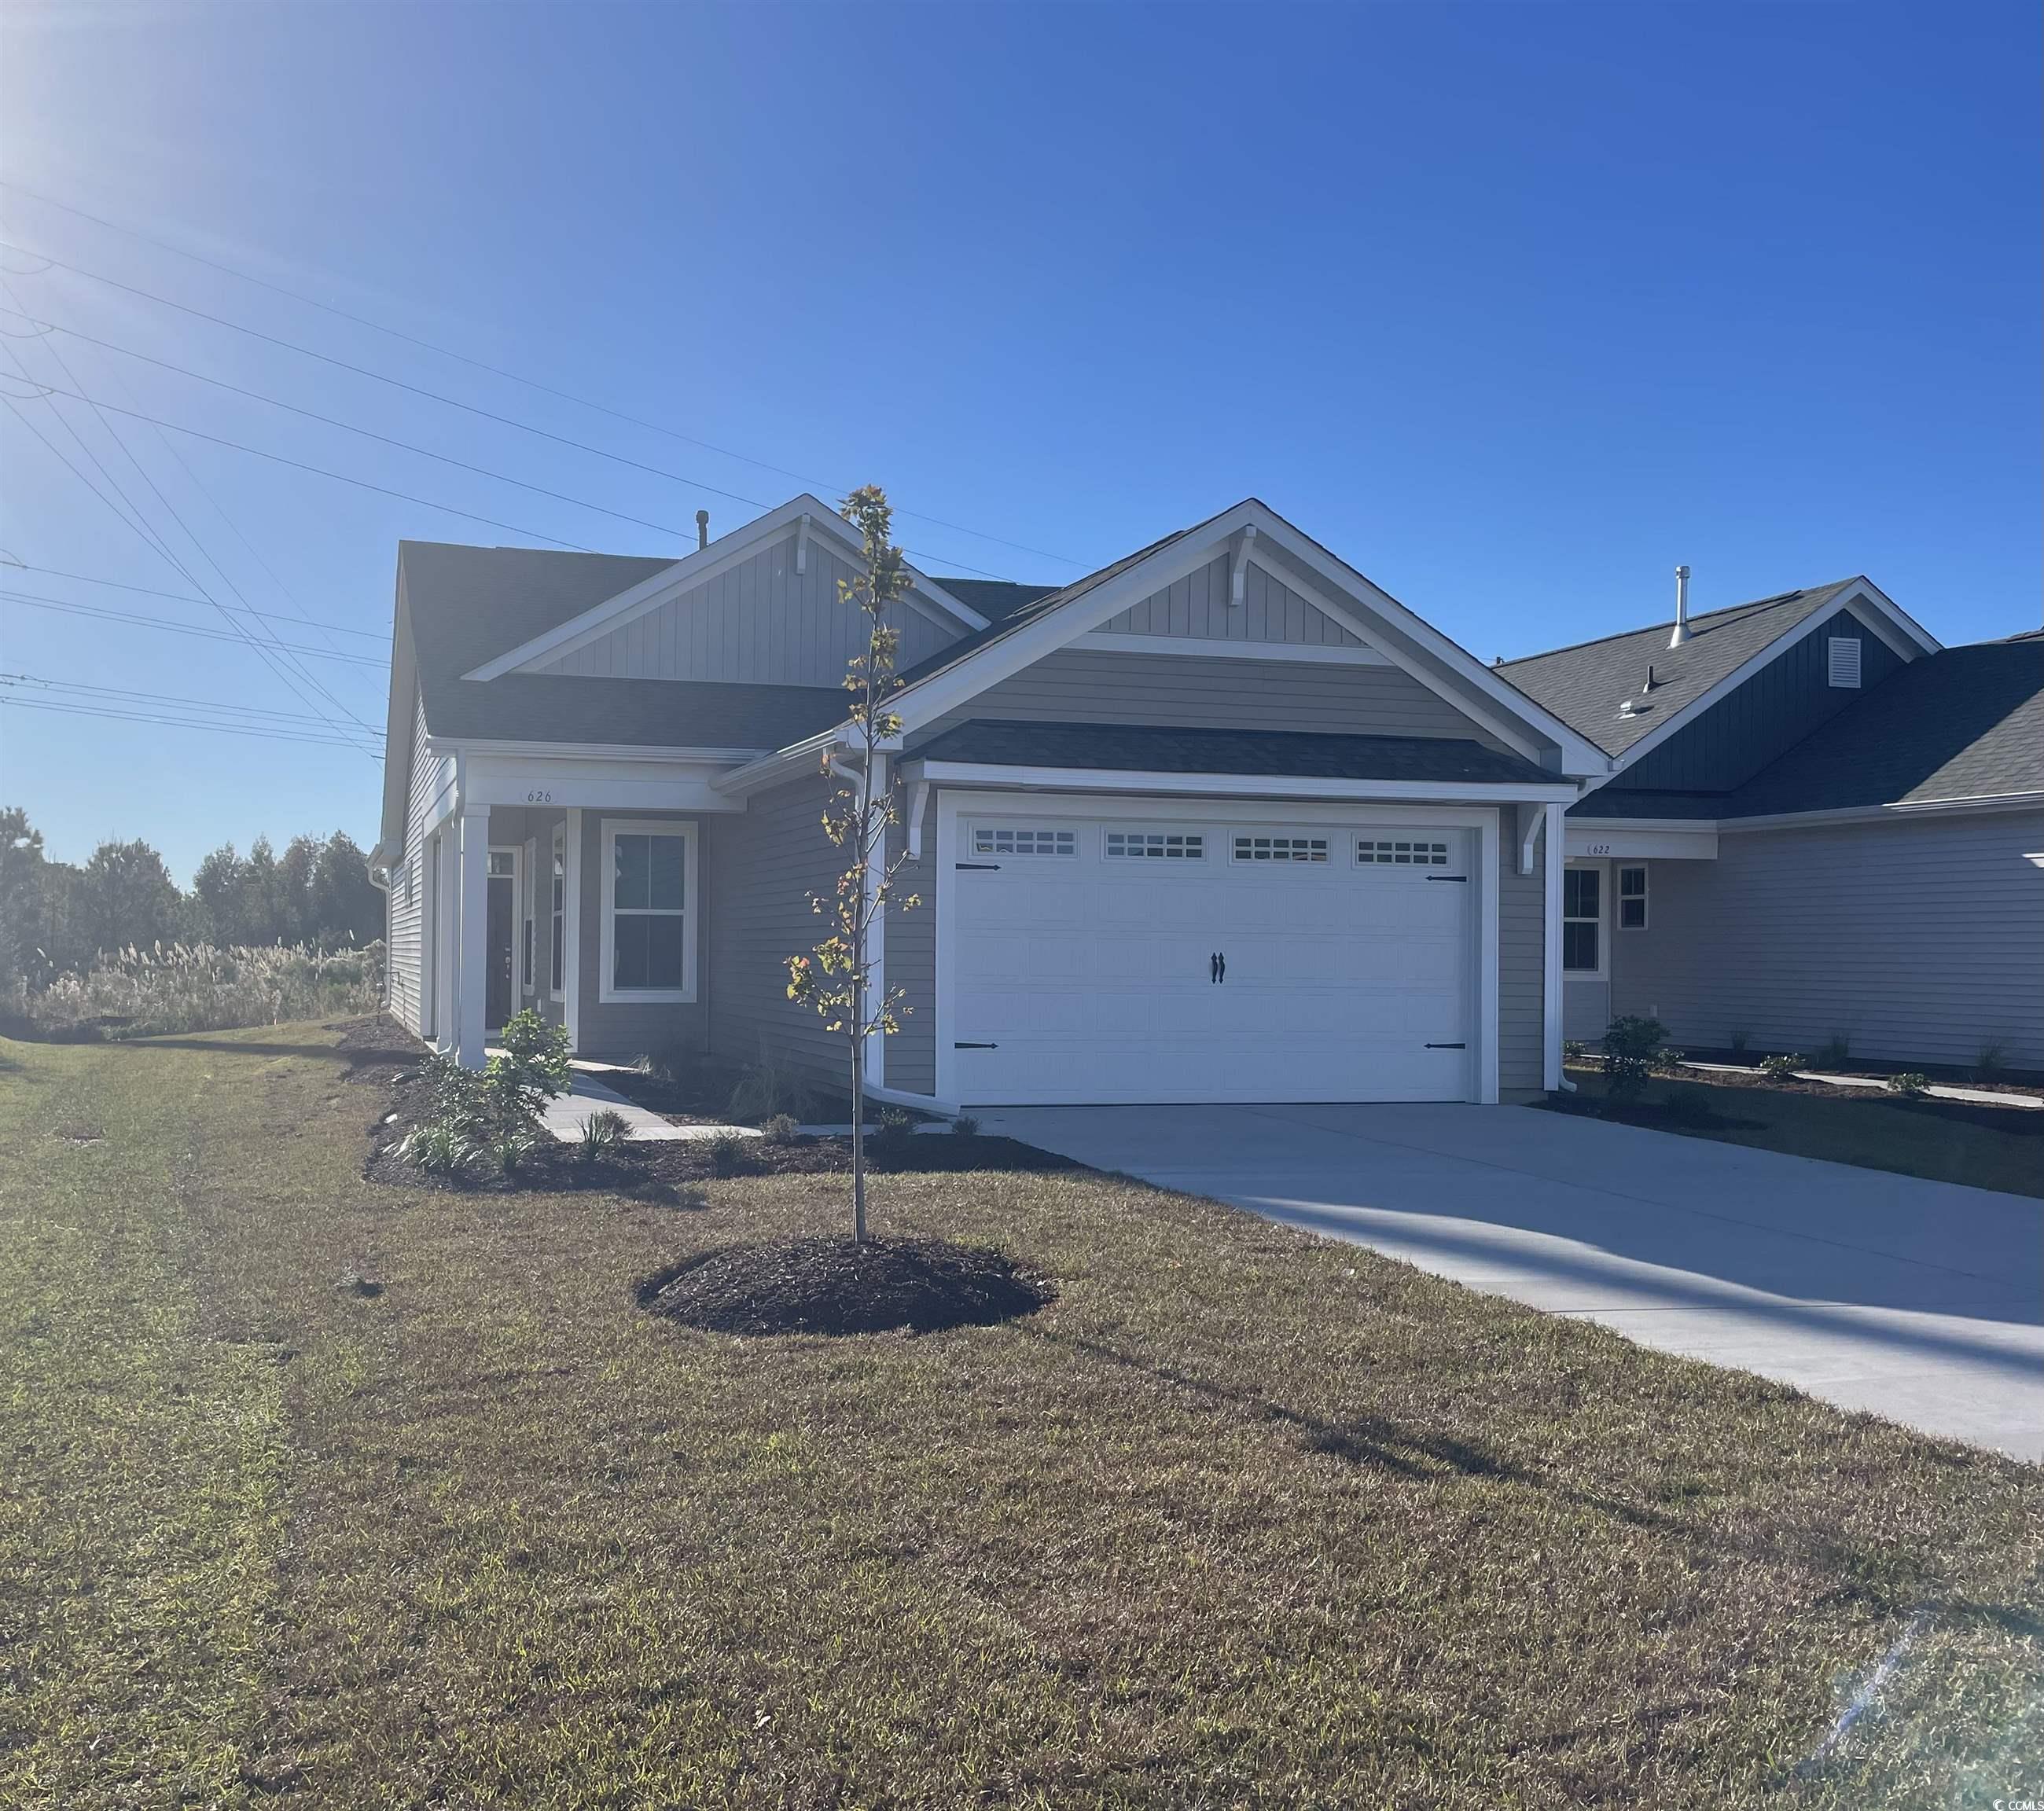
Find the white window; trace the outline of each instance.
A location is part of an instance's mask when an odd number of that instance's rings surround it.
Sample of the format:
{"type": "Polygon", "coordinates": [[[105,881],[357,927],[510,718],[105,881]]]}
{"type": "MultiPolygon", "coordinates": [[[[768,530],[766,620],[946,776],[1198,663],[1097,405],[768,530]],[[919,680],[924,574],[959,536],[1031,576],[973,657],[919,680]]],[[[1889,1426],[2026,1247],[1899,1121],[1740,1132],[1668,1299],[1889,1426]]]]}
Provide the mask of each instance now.
{"type": "Polygon", "coordinates": [[[694,826],[667,821],[605,820],[603,835],[602,939],[600,998],[605,1001],[687,1002],[695,998],[694,914],[690,905],[694,892],[694,826]]]}
{"type": "Polygon", "coordinates": [[[1835,636],[1828,638],[1828,684],[1833,689],[1859,689],[1862,684],[1862,643],[1857,637],[1835,636]]]}
{"type": "Polygon", "coordinates": [[[1619,929],[1644,929],[1647,927],[1647,868],[1642,865],[1620,866],[1617,870],[1617,923],[1619,929]]]}
{"type": "Polygon", "coordinates": [[[1076,834],[1070,829],[1047,829],[997,826],[975,826],[973,834],[973,850],[977,854],[1071,857],[1076,854],[1076,834]]]}
{"type": "Polygon", "coordinates": [[[1562,965],[1565,972],[1592,975],[1601,973],[1601,871],[1600,868],[1565,868],[1563,877],[1562,965]]]}
{"type": "Polygon", "coordinates": [[[1403,865],[1447,865],[1448,860],[1447,844],[1441,842],[1358,838],[1356,850],[1358,864],[1403,865]]]}
{"type": "Polygon", "coordinates": [[[508,850],[493,850],[488,852],[488,874],[490,878],[516,878],[516,853],[508,850]]]}
{"type": "Polygon", "coordinates": [[[550,996],[558,1002],[563,998],[565,962],[564,949],[564,911],[566,894],[564,829],[557,825],[551,838],[550,928],[550,996]]]}
{"type": "Polygon", "coordinates": [[[1204,838],[1202,834],[1173,831],[1109,831],[1105,834],[1105,854],[1109,859],[1204,860],[1204,838]]]}
{"type": "Polygon", "coordinates": [[[1310,863],[1325,863],[1328,858],[1328,842],[1325,838],[1241,835],[1233,838],[1233,859],[1238,861],[1310,863]]]}

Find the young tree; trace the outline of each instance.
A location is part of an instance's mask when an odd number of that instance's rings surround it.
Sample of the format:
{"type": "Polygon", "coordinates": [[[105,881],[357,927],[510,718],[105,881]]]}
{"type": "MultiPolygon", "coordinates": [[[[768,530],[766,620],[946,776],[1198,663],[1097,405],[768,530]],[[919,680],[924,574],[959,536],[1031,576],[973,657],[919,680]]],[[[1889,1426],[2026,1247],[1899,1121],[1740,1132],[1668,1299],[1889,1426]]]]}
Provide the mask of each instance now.
{"type": "MultiPolygon", "coordinates": [[[[865,650],[851,659],[844,685],[854,700],[848,714],[853,733],[851,750],[826,751],[822,771],[839,783],[827,804],[821,824],[832,842],[848,855],[832,900],[812,895],[812,911],[832,920],[835,930],[808,954],[788,957],[790,999],[810,1003],[847,1042],[852,1114],[853,1237],[862,1244],[866,1237],[864,1125],[866,1042],[897,1030],[901,990],[875,987],[870,947],[905,855],[887,856],[888,832],[900,815],[887,752],[901,734],[901,720],[886,705],[901,683],[895,673],[899,634],[889,616],[913,583],[900,549],[891,542],[891,508],[879,486],[855,489],[840,505],[840,512],[862,537],[863,565],[856,578],[840,582],[840,597],[863,612],[868,631],[865,650]]],[[[906,908],[920,903],[912,894],[900,902],[906,908]]]]}

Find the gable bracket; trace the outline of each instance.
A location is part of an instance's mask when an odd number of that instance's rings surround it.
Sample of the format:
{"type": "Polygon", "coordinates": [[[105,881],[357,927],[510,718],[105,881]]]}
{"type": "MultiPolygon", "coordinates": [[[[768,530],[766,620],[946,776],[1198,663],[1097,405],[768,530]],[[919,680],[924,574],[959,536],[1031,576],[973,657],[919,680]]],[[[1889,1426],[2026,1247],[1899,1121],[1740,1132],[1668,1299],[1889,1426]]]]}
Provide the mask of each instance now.
{"type": "Polygon", "coordinates": [[[795,539],[795,572],[798,576],[805,575],[810,519],[805,512],[797,518],[795,539]]]}
{"type": "Polygon", "coordinates": [[[1240,607],[1243,603],[1246,570],[1252,554],[1258,531],[1253,524],[1243,528],[1234,551],[1231,571],[1229,602],[1231,607],[1240,607]]]}

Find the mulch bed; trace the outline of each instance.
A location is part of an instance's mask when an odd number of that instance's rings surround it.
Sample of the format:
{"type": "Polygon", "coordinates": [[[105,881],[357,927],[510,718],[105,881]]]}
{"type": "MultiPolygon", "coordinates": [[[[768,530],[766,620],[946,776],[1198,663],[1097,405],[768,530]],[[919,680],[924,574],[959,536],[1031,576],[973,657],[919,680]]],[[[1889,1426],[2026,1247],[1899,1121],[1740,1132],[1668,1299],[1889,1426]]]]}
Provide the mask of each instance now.
{"type": "MultiPolygon", "coordinates": [[[[1658,1130],[1753,1130],[1763,1122],[1721,1112],[1692,1097],[1665,1097],[1667,1086],[1710,1090],[1730,1097],[1756,1093],[1802,1095],[1833,1101],[1876,1103],[1938,1119],[2024,1137],[2044,1138],[2044,1111],[2015,1106],[2008,1107],[1804,1081],[1700,1072],[1685,1068],[1677,1075],[1654,1076],[1644,1098],[1627,1105],[1604,1097],[1555,1093],[1537,1104],[1563,1113],[1615,1120],[1658,1130]]],[[[1594,1064],[1574,1067],[1581,1072],[1601,1074],[1594,1064]]],[[[1996,1091],[2023,1097],[2027,1091],[2004,1088],[1996,1091]]]]}
{"type": "Polygon", "coordinates": [[[1538,1107],[1573,1116],[1589,1117],[1654,1130],[1681,1131],[1757,1130],[1764,1122],[1719,1113],[1706,1104],[1685,1097],[1662,1098],[1650,1092],[1629,1103],[1599,1096],[1562,1093],[1553,1094],[1532,1103],[1538,1107]]]}
{"type": "Polygon", "coordinates": [[[645,1280],[637,1292],[640,1307],[702,1330],[752,1335],[790,1333],[850,1334],[904,1330],[924,1333],[966,1325],[987,1325],[1035,1312],[1055,1295],[1047,1280],[1022,1270],[997,1249],[929,1240],[867,1240],[808,1238],[734,1245],[698,1255],[645,1280]]]}

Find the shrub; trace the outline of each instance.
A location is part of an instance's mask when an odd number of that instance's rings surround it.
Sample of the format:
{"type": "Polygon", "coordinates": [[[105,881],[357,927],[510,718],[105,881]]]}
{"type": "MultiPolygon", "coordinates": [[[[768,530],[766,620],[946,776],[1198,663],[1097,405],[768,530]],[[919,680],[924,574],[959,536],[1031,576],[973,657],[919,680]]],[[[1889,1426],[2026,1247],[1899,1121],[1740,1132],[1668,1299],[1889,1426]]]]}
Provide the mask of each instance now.
{"type": "Polygon", "coordinates": [[[44,1034],[92,1030],[106,1037],[125,1038],[243,1027],[373,1012],[381,1009],[384,974],[384,946],[380,942],[326,954],[309,946],[231,947],[182,943],[127,949],[100,956],[89,972],[66,973],[25,998],[21,1008],[32,1025],[44,1034]]]}
{"type": "Polygon", "coordinates": [[[1742,1057],[1746,1053],[1750,1041],[1750,1032],[1742,1026],[1734,1030],[1730,1033],[1729,1048],[1733,1056],[1742,1057]]]}
{"type": "Polygon", "coordinates": [[[1995,1080],[2006,1068],[2006,1046],[2001,1040],[1991,1038],[1983,1042],[1977,1053],[1975,1066],[1976,1078],[1984,1082],[1995,1080]]]}
{"type": "Polygon", "coordinates": [[[709,1155],[713,1173],[722,1179],[738,1175],[746,1165],[745,1140],[726,1133],[712,1140],[709,1144],[709,1155]]]}
{"type": "Polygon", "coordinates": [[[800,1122],[810,1117],[811,1089],[799,1076],[769,1057],[743,1072],[733,1090],[728,1109],[733,1118],[755,1124],[775,1115],[787,1115],[800,1122]]]}
{"type": "Polygon", "coordinates": [[[417,1133],[433,1132],[428,1147],[437,1155],[461,1151],[462,1161],[441,1167],[461,1169],[486,1156],[508,1175],[546,1138],[540,1116],[546,1099],[566,1090],[571,1080],[567,1032],[526,1008],[507,1023],[501,1036],[501,1048],[480,1071],[463,1069],[455,1057],[438,1053],[426,1058],[421,1070],[432,1090],[433,1111],[417,1133]]]}
{"type": "Polygon", "coordinates": [[[1563,1046],[1564,1061],[1573,1061],[1582,1060],[1586,1053],[1586,1046],[1582,1042],[1576,1040],[1565,1040],[1563,1046]]]}
{"type": "Polygon", "coordinates": [[[1849,1061],[1850,1051],[1850,1038],[1846,1034],[1835,1033],[1818,1050],[1815,1061],[1819,1067],[1833,1069],[1841,1068],[1849,1061]]]}
{"type": "Polygon", "coordinates": [[[1610,1022],[1602,1041],[1603,1067],[1612,1098],[1622,1101],[1635,1099],[1643,1089],[1666,1034],[1666,1027],[1652,1017],[1622,1016],[1610,1022]]]}
{"type": "Polygon", "coordinates": [[[614,1156],[632,1138],[631,1123],[615,1109],[602,1108],[591,1113],[583,1123],[580,1138],[574,1153],[574,1161],[590,1168],[614,1156]]]}
{"type": "Polygon", "coordinates": [[[1800,1053],[1770,1054],[1762,1057],[1760,1065],[1764,1077],[1771,1081],[1785,1082],[1793,1079],[1797,1072],[1807,1066],[1808,1060],[1800,1053]]]}
{"type": "Polygon", "coordinates": [[[790,1146],[797,1141],[799,1124],[792,1115],[780,1113],[767,1117],[762,1127],[764,1142],[776,1146],[790,1146]]]}
{"type": "Polygon", "coordinates": [[[1918,1072],[1903,1072],[1892,1074],[1887,1078],[1886,1085],[1889,1092],[1904,1098],[1913,1099],[1923,1096],[1930,1085],[1929,1076],[1918,1072]]]}
{"type": "Polygon", "coordinates": [[[951,1131],[955,1135],[970,1138],[980,1135],[981,1124],[978,1119],[970,1115],[961,1115],[954,1118],[951,1125],[951,1131]]]}
{"type": "Polygon", "coordinates": [[[421,1123],[407,1134],[397,1149],[397,1153],[405,1164],[431,1174],[455,1174],[466,1170],[481,1154],[471,1139],[456,1122],[437,1118],[421,1123]]]}
{"type": "Polygon", "coordinates": [[[1669,1046],[1664,1046],[1654,1053],[1651,1066],[1657,1074],[1670,1075],[1677,1073],[1684,1065],[1685,1054],[1681,1050],[1669,1046]]]}

